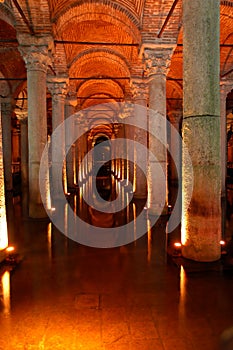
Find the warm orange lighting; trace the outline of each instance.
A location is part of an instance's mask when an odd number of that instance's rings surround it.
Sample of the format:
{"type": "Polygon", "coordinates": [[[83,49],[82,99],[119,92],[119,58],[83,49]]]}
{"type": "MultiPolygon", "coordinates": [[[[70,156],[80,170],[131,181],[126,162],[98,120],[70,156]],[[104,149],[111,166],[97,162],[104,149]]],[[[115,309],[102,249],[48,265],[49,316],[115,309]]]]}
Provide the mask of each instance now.
{"type": "Polygon", "coordinates": [[[151,261],[152,249],[152,237],[151,226],[150,221],[151,220],[147,219],[147,250],[148,248],[147,255],[147,261],[149,265],[151,261]]]}
{"type": "Polygon", "coordinates": [[[181,242],[183,246],[186,245],[187,239],[187,219],[184,215],[182,219],[181,232],[181,242]]]}
{"type": "Polygon", "coordinates": [[[12,246],[8,246],[6,249],[6,252],[10,253],[8,252],[12,252],[16,249],[12,246]]]}
{"type": "Polygon", "coordinates": [[[51,221],[48,225],[47,230],[47,236],[48,250],[49,260],[51,260],[52,256],[52,224],[51,221]]]}
{"type": "Polygon", "coordinates": [[[137,220],[135,219],[137,219],[136,206],[134,202],[133,205],[133,213],[134,227],[134,243],[136,247],[136,242],[137,238],[136,233],[136,224],[137,220]]]}
{"type": "Polygon", "coordinates": [[[227,243],[225,241],[221,240],[220,243],[220,245],[225,245],[227,243]]]}
{"type": "Polygon", "coordinates": [[[4,314],[9,314],[10,310],[10,272],[6,270],[2,276],[1,280],[2,288],[2,298],[4,309],[4,314]]]}
{"type": "Polygon", "coordinates": [[[179,313],[181,317],[183,317],[185,316],[185,312],[186,296],[186,282],[187,284],[186,278],[186,274],[184,269],[183,266],[181,266],[180,271],[180,292],[179,309],[179,313]]]}
{"type": "Polygon", "coordinates": [[[63,175],[62,173],[63,179],[63,184],[64,192],[67,193],[67,178],[66,165],[66,161],[64,161],[63,166],[63,175]]]}
{"type": "Polygon", "coordinates": [[[174,246],[177,248],[181,248],[182,244],[180,242],[176,242],[175,244],[174,242],[174,246]]]}

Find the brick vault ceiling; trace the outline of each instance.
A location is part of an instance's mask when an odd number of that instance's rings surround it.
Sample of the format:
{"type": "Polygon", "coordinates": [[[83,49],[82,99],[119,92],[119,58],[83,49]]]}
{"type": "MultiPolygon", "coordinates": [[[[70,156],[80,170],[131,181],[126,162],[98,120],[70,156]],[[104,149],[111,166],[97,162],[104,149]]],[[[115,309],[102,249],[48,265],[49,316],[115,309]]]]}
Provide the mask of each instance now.
{"type": "MultiPolygon", "coordinates": [[[[7,78],[26,78],[25,66],[17,48],[17,34],[21,32],[31,32],[37,36],[51,34],[55,41],[53,66],[50,74],[66,74],[72,78],[71,82],[76,90],[81,102],[86,105],[85,97],[91,97],[95,100],[107,98],[120,99],[126,97],[130,91],[129,76],[141,76],[143,72],[143,64],[139,54],[142,43],[172,43],[177,46],[174,52],[168,76],[167,91],[168,97],[178,99],[182,97],[182,0],[178,1],[160,37],[158,35],[172,7],[174,0],[100,0],[67,0],[5,0],[0,6],[0,76],[7,78]],[[21,15],[16,6],[16,1],[22,10],[21,15]],[[27,19],[23,21],[22,14],[27,19]]],[[[227,74],[230,78],[233,65],[233,55],[232,51],[233,37],[232,31],[233,25],[233,1],[221,1],[221,75],[227,74]]],[[[16,94],[24,87],[25,83],[21,80],[8,81],[11,91],[16,94]]]]}

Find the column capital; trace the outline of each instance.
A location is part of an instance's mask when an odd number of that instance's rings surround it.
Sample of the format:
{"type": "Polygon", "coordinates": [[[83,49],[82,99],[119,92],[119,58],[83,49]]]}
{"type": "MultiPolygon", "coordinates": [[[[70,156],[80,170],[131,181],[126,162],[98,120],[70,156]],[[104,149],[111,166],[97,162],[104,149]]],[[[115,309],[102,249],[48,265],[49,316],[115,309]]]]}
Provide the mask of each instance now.
{"type": "Polygon", "coordinates": [[[68,78],[66,77],[49,77],[47,80],[47,84],[48,88],[51,93],[53,101],[56,101],[65,100],[66,97],[68,92],[68,78]]]}
{"type": "Polygon", "coordinates": [[[48,65],[51,65],[52,61],[50,56],[49,55],[48,45],[47,47],[46,45],[40,46],[33,45],[29,46],[24,46],[22,45],[18,47],[18,49],[25,62],[27,70],[30,71],[40,71],[47,72],[48,65]]]}
{"type": "Polygon", "coordinates": [[[225,97],[226,98],[228,94],[233,88],[233,80],[226,80],[222,79],[220,82],[220,87],[221,97],[225,97]]]}
{"type": "Polygon", "coordinates": [[[5,113],[6,114],[11,114],[12,112],[13,105],[12,103],[12,99],[8,97],[6,98],[2,98],[0,99],[1,105],[1,111],[5,113]]]}
{"type": "Polygon", "coordinates": [[[129,102],[127,102],[122,106],[121,111],[119,114],[120,119],[124,119],[132,116],[134,111],[134,104],[129,102]]]}
{"type": "Polygon", "coordinates": [[[148,94],[148,86],[146,82],[142,79],[132,78],[130,82],[131,89],[133,98],[135,101],[138,100],[147,100],[148,94]]]}
{"type": "Polygon", "coordinates": [[[165,75],[166,77],[171,61],[171,57],[173,53],[174,48],[169,48],[163,47],[155,49],[147,48],[144,49],[145,74],[149,77],[153,75],[165,75]]]}
{"type": "Polygon", "coordinates": [[[68,85],[67,96],[66,100],[66,104],[75,108],[76,108],[78,103],[77,99],[77,95],[76,90],[74,85],[68,85]]]}
{"type": "Polygon", "coordinates": [[[3,98],[7,98],[5,97],[9,96],[10,92],[10,90],[8,82],[6,80],[2,80],[1,82],[0,80],[0,97],[3,98]]]}
{"type": "Polygon", "coordinates": [[[20,122],[22,124],[27,124],[28,118],[28,111],[24,109],[20,110],[16,110],[15,113],[17,118],[20,122]]]}
{"type": "Polygon", "coordinates": [[[51,53],[53,50],[54,44],[53,39],[51,35],[46,35],[42,37],[38,37],[25,33],[17,33],[17,39],[20,45],[19,45],[18,49],[25,62],[27,70],[32,71],[40,71],[47,72],[47,66],[52,64],[51,53]]]}

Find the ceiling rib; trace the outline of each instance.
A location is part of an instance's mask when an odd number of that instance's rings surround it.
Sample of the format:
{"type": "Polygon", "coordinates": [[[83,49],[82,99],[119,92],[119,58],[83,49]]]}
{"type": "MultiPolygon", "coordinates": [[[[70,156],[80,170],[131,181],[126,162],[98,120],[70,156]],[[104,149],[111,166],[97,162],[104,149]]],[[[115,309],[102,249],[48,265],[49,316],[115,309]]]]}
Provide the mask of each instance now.
{"type": "Polygon", "coordinates": [[[162,35],[163,31],[164,31],[169,20],[172,15],[179,0],[174,0],[173,4],[163,24],[158,34],[157,35],[157,36],[159,39],[162,35]]]}
{"type": "Polygon", "coordinates": [[[54,43],[57,44],[82,45],[95,45],[100,46],[98,45],[113,46],[122,46],[137,47],[140,45],[136,43],[121,43],[103,42],[89,42],[79,41],[61,40],[54,40],[54,43]]]}
{"type": "Polygon", "coordinates": [[[29,22],[24,13],[17,0],[13,0],[13,2],[15,6],[20,14],[24,22],[27,26],[29,30],[32,35],[36,35],[35,34],[34,30],[32,26],[29,22]]]}

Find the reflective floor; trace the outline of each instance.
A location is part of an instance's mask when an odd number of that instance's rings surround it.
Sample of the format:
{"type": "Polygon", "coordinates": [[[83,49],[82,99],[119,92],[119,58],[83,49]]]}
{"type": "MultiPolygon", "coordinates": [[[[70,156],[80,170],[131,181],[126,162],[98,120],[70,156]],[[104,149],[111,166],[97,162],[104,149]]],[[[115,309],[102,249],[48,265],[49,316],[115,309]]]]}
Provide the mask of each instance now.
{"type": "MultiPolygon", "coordinates": [[[[8,218],[10,241],[15,244],[22,257],[22,261],[14,268],[2,266],[0,281],[0,350],[56,349],[109,350],[215,350],[219,349],[219,337],[223,330],[233,325],[233,271],[223,271],[221,263],[196,265],[188,264],[184,268],[166,255],[167,245],[170,239],[166,233],[167,217],[161,217],[152,228],[148,225],[149,231],[137,240],[129,244],[112,248],[96,248],[85,246],[71,240],[57,230],[51,223],[44,221],[33,221],[24,216],[20,196],[8,201],[8,218]]],[[[92,218],[92,224],[100,225],[106,221],[97,212],[93,214],[88,206],[82,213],[87,221],[92,218]]],[[[135,214],[142,212],[145,203],[136,201],[127,208],[128,220],[135,219],[135,214]]],[[[230,237],[233,233],[233,216],[228,214],[227,233],[230,237]]],[[[117,220],[124,220],[116,214],[107,218],[108,226],[115,225],[117,220]]],[[[69,199],[72,206],[80,200],[79,193],[69,199]]]]}

